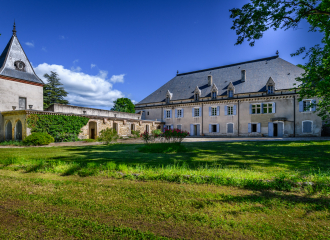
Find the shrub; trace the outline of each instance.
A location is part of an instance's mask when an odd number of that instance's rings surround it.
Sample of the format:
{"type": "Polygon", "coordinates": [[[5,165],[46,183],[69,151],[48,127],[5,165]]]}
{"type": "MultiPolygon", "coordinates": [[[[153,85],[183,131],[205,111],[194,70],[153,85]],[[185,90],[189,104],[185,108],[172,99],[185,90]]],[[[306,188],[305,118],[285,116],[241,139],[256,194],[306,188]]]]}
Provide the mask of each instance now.
{"type": "Polygon", "coordinates": [[[47,133],[41,132],[35,132],[25,138],[23,141],[24,144],[27,145],[35,145],[33,146],[42,145],[47,145],[51,143],[52,142],[54,142],[54,138],[47,133]]]}
{"type": "Polygon", "coordinates": [[[138,130],[136,131],[132,130],[132,134],[134,138],[139,138],[140,136],[140,131],[138,130]]]}
{"type": "Polygon", "coordinates": [[[183,140],[183,139],[189,135],[189,132],[180,130],[181,129],[166,129],[162,135],[165,139],[167,142],[171,143],[178,143],[180,144],[183,140]]]}
{"type": "Polygon", "coordinates": [[[86,142],[95,142],[97,140],[93,139],[84,139],[81,141],[86,142]]]}
{"type": "Polygon", "coordinates": [[[72,142],[79,141],[79,139],[77,135],[73,133],[57,133],[54,137],[55,142],[72,142]]]}
{"type": "Polygon", "coordinates": [[[187,150],[185,146],[179,143],[157,143],[153,144],[149,144],[139,148],[139,152],[150,153],[173,153],[186,152],[187,150]]]}
{"type": "Polygon", "coordinates": [[[18,141],[10,140],[8,141],[0,142],[0,146],[22,146],[25,144],[21,141],[18,141]]]}
{"type": "Polygon", "coordinates": [[[116,142],[119,137],[115,129],[109,128],[107,128],[102,130],[101,129],[100,134],[98,138],[98,142],[99,141],[106,143],[108,145],[112,143],[112,142],[116,142]]]}
{"type": "Polygon", "coordinates": [[[141,133],[141,137],[146,144],[149,144],[152,140],[153,142],[154,137],[153,139],[153,135],[146,131],[142,134],[141,133]]]}

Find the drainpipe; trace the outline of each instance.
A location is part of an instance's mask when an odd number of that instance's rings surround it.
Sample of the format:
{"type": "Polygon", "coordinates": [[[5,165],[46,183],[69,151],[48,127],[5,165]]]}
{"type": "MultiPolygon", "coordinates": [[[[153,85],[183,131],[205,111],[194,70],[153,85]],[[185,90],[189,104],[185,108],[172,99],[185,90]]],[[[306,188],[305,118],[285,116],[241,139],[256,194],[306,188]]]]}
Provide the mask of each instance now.
{"type": "Polygon", "coordinates": [[[295,94],[293,97],[294,101],[293,105],[294,117],[294,137],[296,137],[296,128],[295,130],[296,126],[295,124],[296,122],[296,115],[295,111],[296,113],[295,108],[295,94]]]}
{"type": "Polygon", "coordinates": [[[239,108],[239,103],[240,103],[238,99],[237,115],[238,119],[238,138],[239,136],[239,125],[240,127],[239,122],[239,111],[240,113],[239,108]]]}
{"type": "Polygon", "coordinates": [[[204,113],[203,108],[203,102],[202,104],[202,127],[201,125],[202,129],[202,136],[203,134],[203,117],[204,113]]]}

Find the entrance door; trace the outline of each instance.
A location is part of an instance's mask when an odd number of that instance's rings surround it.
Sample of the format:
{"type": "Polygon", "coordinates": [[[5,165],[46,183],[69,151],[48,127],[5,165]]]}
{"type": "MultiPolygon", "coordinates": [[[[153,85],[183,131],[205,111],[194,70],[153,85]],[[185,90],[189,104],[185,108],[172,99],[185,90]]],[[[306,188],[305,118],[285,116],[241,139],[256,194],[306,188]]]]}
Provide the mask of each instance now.
{"type": "Polygon", "coordinates": [[[274,131],[273,135],[274,137],[278,137],[278,124],[277,123],[273,123],[273,131],[274,131]]]}
{"type": "Polygon", "coordinates": [[[198,130],[197,132],[198,128],[197,130],[197,125],[194,125],[194,130],[193,135],[197,136],[198,134],[198,130]]]}
{"type": "Polygon", "coordinates": [[[277,136],[279,137],[283,137],[283,130],[284,126],[283,122],[278,122],[277,125],[277,136]]]}
{"type": "Polygon", "coordinates": [[[95,139],[95,129],[91,129],[91,139],[95,139]]]}
{"type": "Polygon", "coordinates": [[[22,140],[22,124],[20,120],[18,121],[17,121],[15,129],[15,140],[20,141],[22,140]]]}

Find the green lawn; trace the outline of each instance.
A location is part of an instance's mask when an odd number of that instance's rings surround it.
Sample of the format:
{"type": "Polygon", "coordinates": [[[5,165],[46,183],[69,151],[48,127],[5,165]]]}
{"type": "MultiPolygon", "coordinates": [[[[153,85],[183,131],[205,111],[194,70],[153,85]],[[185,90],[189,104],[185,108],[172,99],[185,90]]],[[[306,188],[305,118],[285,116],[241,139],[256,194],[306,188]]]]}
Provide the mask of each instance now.
{"type": "Polygon", "coordinates": [[[0,239],[34,239],[38,237],[44,239],[173,239],[181,238],[192,239],[327,239],[330,235],[330,142],[317,141],[313,142],[248,142],[226,143],[185,143],[188,152],[176,154],[159,154],[141,153],[137,150],[142,146],[119,144],[111,146],[32,148],[0,148],[0,239]]]}

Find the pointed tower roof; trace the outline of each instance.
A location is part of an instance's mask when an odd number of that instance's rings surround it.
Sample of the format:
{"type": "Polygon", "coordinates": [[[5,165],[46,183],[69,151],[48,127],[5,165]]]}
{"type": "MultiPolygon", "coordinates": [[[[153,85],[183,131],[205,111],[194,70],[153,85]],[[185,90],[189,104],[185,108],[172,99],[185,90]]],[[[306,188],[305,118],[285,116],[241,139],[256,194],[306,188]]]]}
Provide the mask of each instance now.
{"type": "Polygon", "coordinates": [[[16,36],[16,26],[14,22],[13,34],[7,45],[4,50],[0,56],[0,75],[17,79],[25,80],[31,82],[36,83],[43,84],[43,82],[35,73],[33,68],[16,36]]]}

